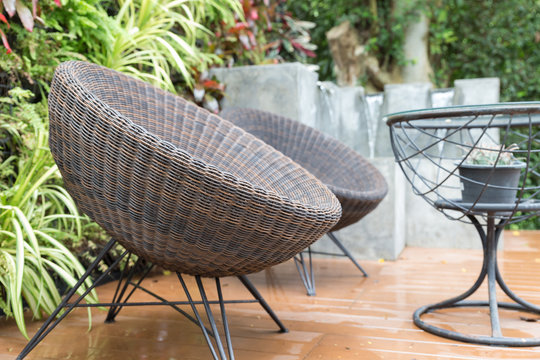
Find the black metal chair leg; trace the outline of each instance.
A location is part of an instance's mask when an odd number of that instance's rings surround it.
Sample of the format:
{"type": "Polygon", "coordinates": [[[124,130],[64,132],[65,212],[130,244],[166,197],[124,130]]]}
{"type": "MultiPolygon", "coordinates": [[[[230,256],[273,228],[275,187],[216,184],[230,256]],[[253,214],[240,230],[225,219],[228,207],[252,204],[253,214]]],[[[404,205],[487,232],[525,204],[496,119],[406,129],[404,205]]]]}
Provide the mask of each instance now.
{"type": "Polygon", "coordinates": [[[217,276],[215,279],[218,296],[222,318],[223,326],[225,334],[228,351],[229,357],[230,360],[234,360],[234,355],[232,345],[229,328],[228,324],[228,320],[226,315],[225,306],[222,294],[221,283],[220,285],[220,280],[217,276]]]}
{"type": "Polygon", "coordinates": [[[356,260],[352,254],[341,242],[334,233],[328,231],[327,235],[340,250],[342,253],[331,253],[311,250],[309,246],[307,250],[309,258],[307,267],[306,265],[306,261],[302,252],[293,258],[298,272],[309,296],[315,296],[316,294],[314,275],[312,261],[312,253],[317,254],[335,256],[343,256],[348,257],[351,261],[361,272],[364,277],[368,277],[368,273],[363,268],[356,260]]]}
{"type": "MultiPolygon", "coordinates": [[[[222,354],[218,357],[211,340],[209,334],[199,313],[192,298],[186,285],[181,274],[177,272],[177,277],[179,278],[180,282],[196,318],[199,326],[210,350],[214,360],[218,360],[222,359],[222,354]]],[[[217,339],[218,334],[214,334],[214,337],[217,339]]],[[[211,331],[214,331],[213,327],[211,331]]],[[[215,323],[214,326],[215,328],[215,323]]]]}
{"type": "Polygon", "coordinates": [[[350,259],[353,263],[362,273],[364,277],[368,277],[368,274],[356,260],[350,252],[332,232],[328,232],[327,234],[329,237],[340,250],[350,259]]]}
{"type": "Polygon", "coordinates": [[[246,275],[237,276],[238,278],[246,288],[259,303],[279,327],[281,333],[287,333],[288,329],[284,325],[277,316],[256,288],[247,277],[246,275]]]}
{"type": "MultiPolygon", "coordinates": [[[[124,267],[121,272],[120,279],[118,279],[118,283],[115,292],[111,301],[113,303],[120,302],[121,298],[125,292],[130,281],[133,275],[133,268],[131,268],[129,274],[128,272],[127,278],[124,274],[126,267],[124,267]],[[123,288],[122,286],[123,283],[123,288]]],[[[105,323],[110,323],[114,322],[115,315],[113,315],[117,308],[117,306],[111,306],[109,309],[108,314],[105,320],[105,323]]],[[[128,265],[131,258],[132,253],[129,253],[127,259],[127,263],[128,265]]]]}
{"type": "MultiPolygon", "coordinates": [[[[213,333],[214,333],[214,338],[220,357],[220,359],[225,360],[227,359],[223,345],[216,325],[214,317],[209,304],[201,278],[198,274],[195,278],[198,287],[205,311],[213,333]]],[[[220,307],[224,308],[224,304],[220,301],[220,307]]],[[[232,352],[232,348],[228,350],[232,352]]],[[[231,339],[228,339],[229,344],[231,339]]]]}
{"type": "Polygon", "coordinates": [[[309,259],[308,257],[309,265],[309,271],[306,266],[306,261],[304,260],[304,256],[302,252],[294,257],[294,261],[298,272],[300,276],[306,290],[308,296],[315,296],[316,294],[314,275],[313,271],[312,262],[312,258],[311,249],[309,246],[308,249],[309,259]]]}
{"type": "MultiPolygon", "coordinates": [[[[133,283],[132,279],[136,272],[140,263],[143,262],[142,258],[138,258],[137,262],[132,266],[128,274],[124,277],[124,268],[120,277],[117,288],[113,297],[112,303],[119,303],[123,304],[127,303],[135,291],[150,272],[154,266],[153,264],[149,266],[138,280],[137,283],[133,283]],[[129,285],[133,285],[133,287],[129,293],[124,297],[126,291],[129,285]]],[[[116,317],[119,313],[123,307],[123,305],[119,305],[115,306],[110,306],[105,323],[110,323],[114,322],[116,317]]],[[[128,262],[129,264],[129,257],[128,262]]]]}
{"type": "Polygon", "coordinates": [[[99,283],[127,254],[127,251],[122,254],[90,287],[88,287],[86,291],[73,303],[68,304],[68,302],[74,294],[78,291],[81,286],[87,279],[95,268],[116,242],[116,240],[111,239],[102,250],[94,261],[89,267],[76,284],[71,288],[62,301],[40,328],[17,357],[18,360],[23,359],[60,323],[76,306],[89,293],[94,289],[95,285],[99,283]],[[65,307],[66,309],[53,323],[53,321],[65,307]]]}

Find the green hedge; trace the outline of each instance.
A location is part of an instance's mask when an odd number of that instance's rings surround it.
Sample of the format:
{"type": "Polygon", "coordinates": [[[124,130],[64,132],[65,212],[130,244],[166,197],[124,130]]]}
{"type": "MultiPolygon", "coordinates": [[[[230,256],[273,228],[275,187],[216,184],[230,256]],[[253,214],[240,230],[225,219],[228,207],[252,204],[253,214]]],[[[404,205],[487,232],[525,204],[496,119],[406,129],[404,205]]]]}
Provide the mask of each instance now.
{"type": "Polygon", "coordinates": [[[540,2],[536,0],[491,0],[474,2],[462,0],[440,0],[431,4],[430,46],[432,63],[435,71],[435,83],[439,86],[451,85],[454,79],[482,77],[499,77],[501,81],[501,101],[515,101],[540,100],[540,2]]]}

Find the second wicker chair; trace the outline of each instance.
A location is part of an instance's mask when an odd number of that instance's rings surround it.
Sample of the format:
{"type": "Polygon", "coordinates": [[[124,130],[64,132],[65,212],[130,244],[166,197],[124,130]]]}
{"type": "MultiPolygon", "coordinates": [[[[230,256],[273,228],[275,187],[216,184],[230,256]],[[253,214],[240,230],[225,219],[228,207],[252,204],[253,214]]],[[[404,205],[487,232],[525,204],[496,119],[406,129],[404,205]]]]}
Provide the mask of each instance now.
{"type": "MultiPolygon", "coordinates": [[[[315,129],[282,116],[259,110],[252,109],[230,108],[222,111],[221,116],[261,139],[298,163],[313,174],[329,187],[339,200],[342,206],[342,219],[327,233],[329,237],[342,252],[342,254],[330,254],[347,256],[363,274],[368,275],[333,232],[355,223],[375,209],[385,196],[387,192],[387,184],[381,173],[363,157],[337,140],[315,129]]],[[[315,295],[315,285],[311,259],[311,253],[317,253],[308,248],[309,260],[307,265],[302,253],[295,257],[297,268],[307,291],[308,295],[315,295]]]]}

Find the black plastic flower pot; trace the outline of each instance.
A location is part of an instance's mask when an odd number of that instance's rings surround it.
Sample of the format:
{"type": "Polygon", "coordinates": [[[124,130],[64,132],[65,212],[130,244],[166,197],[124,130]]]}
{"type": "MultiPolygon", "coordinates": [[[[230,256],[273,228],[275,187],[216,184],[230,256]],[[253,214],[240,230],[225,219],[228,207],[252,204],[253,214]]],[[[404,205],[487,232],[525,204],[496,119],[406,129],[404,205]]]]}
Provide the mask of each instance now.
{"type": "Polygon", "coordinates": [[[491,165],[463,164],[459,165],[459,173],[461,178],[462,188],[462,201],[465,203],[515,203],[521,171],[527,165],[522,162],[516,162],[509,165],[499,165],[495,166],[491,165]]]}

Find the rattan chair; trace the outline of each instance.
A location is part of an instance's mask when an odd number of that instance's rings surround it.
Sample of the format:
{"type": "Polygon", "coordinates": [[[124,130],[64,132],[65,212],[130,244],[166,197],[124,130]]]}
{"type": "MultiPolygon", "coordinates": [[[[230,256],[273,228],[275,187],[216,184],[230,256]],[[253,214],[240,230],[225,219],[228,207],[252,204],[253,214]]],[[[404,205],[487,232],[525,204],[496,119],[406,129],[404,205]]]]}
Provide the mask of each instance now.
{"type": "MultiPolygon", "coordinates": [[[[363,157],[337,140],[315,129],[284,117],[260,110],[235,108],[229,108],[222,111],[221,116],[261,139],[298,163],[313,174],[329,187],[339,200],[342,207],[342,219],[326,234],[342,252],[333,255],[347,256],[361,272],[364,276],[368,275],[333,232],[355,223],[376,208],[387,193],[387,184],[380,172],[363,157]]],[[[302,252],[294,259],[300,275],[309,295],[315,295],[315,286],[311,255],[312,253],[329,254],[315,251],[308,248],[308,266],[302,252]]]]}
{"type": "MultiPolygon", "coordinates": [[[[257,138],[217,116],[181,98],[106,68],[83,62],[68,62],[60,65],[55,72],[49,99],[50,119],[50,148],[63,177],[65,186],[81,210],[105,229],[113,237],[76,286],[69,291],[63,301],[18,357],[23,358],[78,304],[84,296],[67,303],[103,256],[117,241],[132,253],[177,274],[196,318],[191,317],[200,327],[215,359],[231,358],[233,354],[219,279],[225,276],[237,276],[272,316],[271,310],[245,276],[288,260],[318,239],[338,222],[341,214],[340,203],[320,181],[297,164],[257,138]],[[227,345],[222,344],[204,289],[201,277],[215,277],[227,345]],[[195,276],[211,330],[206,328],[181,274],[187,274],[195,276]],[[52,322],[64,307],[66,311],[57,320],[52,322]]],[[[123,306],[121,300],[106,306],[123,306]]],[[[283,332],[286,328],[273,316],[283,332]]],[[[181,302],[163,303],[175,306],[181,302]]]]}

